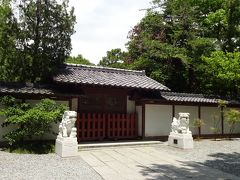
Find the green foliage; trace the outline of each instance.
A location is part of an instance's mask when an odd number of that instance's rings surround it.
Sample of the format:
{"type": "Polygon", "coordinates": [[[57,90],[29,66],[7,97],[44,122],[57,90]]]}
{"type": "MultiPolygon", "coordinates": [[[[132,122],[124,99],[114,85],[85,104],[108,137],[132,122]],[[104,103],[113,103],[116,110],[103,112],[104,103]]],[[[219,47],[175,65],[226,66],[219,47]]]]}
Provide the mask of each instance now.
{"type": "Polygon", "coordinates": [[[196,118],[198,119],[194,119],[193,123],[193,127],[200,128],[204,125],[205,125],[205,124],[203,119],[196,118]]]}
{"type": "Polygon", "coordinates": [[[13,15],[11,5],[11,0],[4,0],[0,1],[0,73],[0,80],[5,80],[10,79],[8,80],[13,80],[14,78],[13,76],[21,71],[21,67],[16,67],[17,63],[16,59],[18,59],[17,50],[15,46],[17,42],[17,36],[18,32],[17,21],[15,17],[13,15]]]}
{"type": "Polygon", "coordinates": [[[225,113],[225,119],[227,123],[229,126],[229,132],[231,138],[232,133],[233,133],[236,126],[236,124],[240,122],[240,111],[239,111],[235,109],[231,109],[225,113]]]}
{"type": "Polygon", "coordinates": [[[61,120],[61,116],[66,108],[66,106],[62,105],[58,105],[55,101],[48,99],[42,99],[39,103],[32,107],[27,103],[22,103],[18,102],[12,97],[4,97],[1,101],[5,108],[2,111],[6,118],[3,123],[1,127],[14,126],[13,130],[3,136],[7,140],[10,145],[15,145],[22,142],[26,140],[32,139],[34,137],[40,137],[47,133],[54,133],[51,128],[52,123],[56,123],[61,120]]]}
{"type": "Polygon", "coordinates": [[[135,69],[145,69],[147,75],[164,84],[169,87],[174,91],[229,95],[235,97],[238,93],[238,68],[239,64],[238,59],[240,48],[240,23],[239,19],[240,13],[240,1],[236,0],[180,0],[153,0],[153,8],[148,9],[145,16],[129,33],[127,47],[128,67],[135,69]]]}
{"type": "Polygon", "coordinates": [[[71,57],[71,56],[67,58],[65,62],[67,63],[76,64],[91,65],[95,65],[89,61],[89,60],[84,58],[80,53],[77,57],[71,57]]]}
{"type": "Polygon", "coordinates": [[[204,66],[204,74],[206,79],[205,84],[211,91],[217,94],[224,95],[228,95],[234,97],[235,97],[239,94],[240,80],[240,52],[235,52],[231,53],[231,52],[226,53],[222,51],[215,51],[208,57],[204,57],[203,59],[205,63],[204,66]],[[227,94],[225,93],[228,92],[227,94]]]}
{"type": "Polygon", "coordinates": [[[184,91],[187,89],[187,58],[185,49],[180,47],[179,48],[174,45],[173,39],[171,36],[172,31],[169,25],[165,22],[161,13],[153,11],[149,11],[146,16],[142,19],[140,23],[133,28],[129,33],[129,38],[130,40],[127,44],[129,61],[131,69],[144,69],[147,75],[156,80],[164,84],[173,90],[184,91]]]}
{"type": "MultiPolygon", "coordinates": [[[[227,107],[228,101],[224,100],[219,100],[218,102],[218,106],[219,108],[223,108],[227,107]]],[[[224,109],[220,110],[223,111],[223,110],[224,109]]]]}
{"type": "Polygon", "coordinates": [[[61,65],[69,55],[71,50],[71,36],[74,32],[75,17],[73,8],[70,9],[68,5],[68,0],[63,0],[59,1],[55,0],[48,1],[40,0],[11,1],[3,0],[3,2],[9,2],[0,7],[0,12],[3,16],[0,19],[2,26],[0,24],[0,66],[1,70],[0,81],[29,81],[33,82],[40,81],[47,81],[56,71],[57,67],[61,65]]]}
{"type": "Polygon", "coordinates": [[[11,153],[26,154],[43,154],[54,153],[55,151],[55,147],[54,142],[50,141],[26,141],[28,142],[24,142],[24,144],[14,146],[4,147],[3,150],[11,153]]]}
{"type": "Polygon", "coordinates": [[[107,51],[107,55],[101,59],[98,65],[103,66],[111,67],[116,68],[120,68],[125,69],[127,65],[126,63],[127,59],[126,54],[125,52],[122,52],[122,50],[118,48],[117,49],[113,49],[109,51],[107,51]]]}

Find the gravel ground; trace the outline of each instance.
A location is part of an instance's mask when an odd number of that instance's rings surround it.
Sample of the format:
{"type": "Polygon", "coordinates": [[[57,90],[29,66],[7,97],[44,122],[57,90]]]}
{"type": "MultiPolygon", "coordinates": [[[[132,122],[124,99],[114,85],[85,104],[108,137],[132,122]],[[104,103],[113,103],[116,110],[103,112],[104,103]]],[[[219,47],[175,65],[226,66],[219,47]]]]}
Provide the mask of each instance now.
{"type": "Polygon", "coordinates": [[[67,158],[61,158],[55,154],[34,155],[28,154],[17,154],[0,151],[0,179],[3,180],[8,179],[6,180],[13,179],[29,180],[46,179],[77,179],[90,180],[94,179],[95,180],[102,179],[100,175],[95,172],[88,164],[79,157],[67,158]]]}
{"type": "Polygon", "coordinates": [[[167,146],[166,144],[161,146],[155,147],[157,148],[161,148],[162,151],[165,151],[173,155],[178,156],[187,160],[197,162],[210,167],[229,173],[240,177],[240,139],[235,138],[237,139],[229,140],[221,140],[217,141],[211,140],[206,140],[194,141],[194,149],[190,150],[183,150],[176,148],[167,146]]]}

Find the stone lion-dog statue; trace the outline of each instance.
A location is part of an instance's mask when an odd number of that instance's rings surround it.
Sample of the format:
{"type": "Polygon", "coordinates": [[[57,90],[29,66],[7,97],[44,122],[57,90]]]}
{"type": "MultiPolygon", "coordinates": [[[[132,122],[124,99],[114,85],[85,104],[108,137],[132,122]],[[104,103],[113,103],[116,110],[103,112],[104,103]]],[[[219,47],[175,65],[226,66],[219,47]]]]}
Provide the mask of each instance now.
{"type": "Polygon", "coordinates": [[[179,117],[178,119],[174,117],[173,118],[173,122],[171,124],[171,129],[173,133],[189,134],[191,134],[191,131],[189,129],[189,115],[191,114],[187,113],[179,113],[179,117]]]}
{"type": "Polygon", "coordinates": [[[77,113],[74,111],[65,111],[62,117],[62,120],[60,124],[59,125],[59,132],[58,136],[63,137],[68,137],[75,138],[77,134],[77,130],[75,126],[75,123],[77,119],[77,113]]]}

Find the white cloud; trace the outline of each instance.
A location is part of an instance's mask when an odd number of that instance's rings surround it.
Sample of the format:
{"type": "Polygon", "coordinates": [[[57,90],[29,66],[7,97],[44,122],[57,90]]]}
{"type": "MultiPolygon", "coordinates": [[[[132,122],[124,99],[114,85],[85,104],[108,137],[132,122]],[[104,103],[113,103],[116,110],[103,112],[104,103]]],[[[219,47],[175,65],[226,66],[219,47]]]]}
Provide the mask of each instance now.
{"type": "Polygon", "coordinates": [[[106,51],[115,48],[120,48],[125,49],[125,44],[127,41],[127,35],[131,28],[138,23],[140,19],[144,16],[145,12],[139,10],[150,6],[150,0],[70,0],[70,5],[75,7],[75,14],[77,19],[77,23],[75,26],[76,33],[72,36],[72,47],[73,45],[72,55],[76,55],[81,54],[92,62],[97,64],[102,57],[106,55],[106,51]]]}

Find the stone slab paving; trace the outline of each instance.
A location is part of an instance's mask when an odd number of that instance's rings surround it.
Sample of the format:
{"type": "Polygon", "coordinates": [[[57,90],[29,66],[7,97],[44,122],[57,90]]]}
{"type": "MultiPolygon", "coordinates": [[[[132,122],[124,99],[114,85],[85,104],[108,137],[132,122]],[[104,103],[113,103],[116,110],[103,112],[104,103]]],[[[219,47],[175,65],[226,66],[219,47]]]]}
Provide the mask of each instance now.
{"type": "Polygon", "coordinates": [[[177,156],[170,154],[164,150],[161,150],[161,146],[127,147],[106,148],[102,148],[79,152],[80,157],[84,160],[97,172],[106,180],[129,179],[134,179],[138,180],[145,179],[193,179],[199,180],[226,179],[233,179],[231,180],[239,179],[239,177],[214,169],[192,161],[188,161],[188,159],[184,159],[179,156],[177,156]]]}

